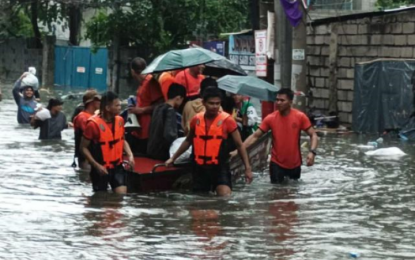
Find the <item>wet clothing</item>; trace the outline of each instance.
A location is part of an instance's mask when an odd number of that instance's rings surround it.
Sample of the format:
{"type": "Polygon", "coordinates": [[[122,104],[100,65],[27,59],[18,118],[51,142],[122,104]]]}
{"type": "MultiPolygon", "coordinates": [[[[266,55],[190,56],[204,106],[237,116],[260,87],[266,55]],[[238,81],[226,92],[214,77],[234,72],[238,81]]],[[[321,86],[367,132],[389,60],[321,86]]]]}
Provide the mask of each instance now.
{"type": "Polygon", "coordinates": [[[301,166],[302,160],[300,146],[300,135],[302,130],[305,131],[311,127],[312,127],[310,121],[306,115],[297,109],[291,109],[290,113],[286,116],[281,116],[278,110],[276,111],[266,117],[260,126],[259,129],[265,133],[272,131],[272,154],[271,161],[286,169],[293,169],[301,166]]]}
{"type": "Polygon", "coordinates": [[[102,175],[93,167],[91,167],[91,170],[90,175],[92,183],[93,189],[93,191],[97,192],[98,191],[107,191],[108,187],[108,184],[110,184],[112,190],[114,190],[119,187],[122,186],[126,186],[127,184],[126,180],[127,178],[127,173],[124,169],[122,165],[119,165],[112,169],[108,169],[108,175],[102,175]]]}
{"type": "Polygon", "coordinates": [[[122,163],[123,159],[124,141],[124,121],[121,116],[116,116],[113,123],[108,123],[99,116],[93,116],[88,119],[87,126],[85,130],[84,137],[92,142],[90,149],[90,151],[94,159],[100,164],[104,166],[108,169],[111,169],[118,165],[122,163]]]}
{"type": "Polygon", "coordinates": [[[164,103],[157,106],[154,110],[152,116],[150,127],[150,135],[148,141],[147,149],[147,153],[151,158],[159,160],[166,160],[170,158],[169,149],[174,140],[178,138],[178,134],[176,112],[174,108],[166,103],[164,103]]]}
{"type": "Polygon", "coordinates": [[[232,178],[229,166],[225,165],[226,166],[200,166],[195,163],[193,170],[192,176],[193,180],[193,192],[207,192],[212,191],[212,192],[216,191],[217,186],[221,185],[225,185],[232,189],[232,178]]]}
{"type": "Polygon", "coordinates": [[[75,117],[73,121],[73,125],[75,138],[75,157],[78,158],[78,163],[80,163],[86,160],[84,156],[80,151],[80,142],[86,127],[87,121],[93,115],[86,112],[87,111],[82,111],[76,116],[75,117]]]}
{"type": "Polygon", "coordinates": [[[169,71],[161,74],[159,78],[159,81],[164,99],[165,101],[169,100],[167,96],[169,88],[171,84],[176,82],[175,77],[171,71],[169,71]]]}
{"type": "Polygon", "coordinates": [[[296,167],[292,169],[288,169],[284,168],[273,162],[271,162],[270,165],[270,177],[271,183],[278,184],[276,183],[281,183],[283,182],[285,177],[286,177],[290,179],[296,180],[300,179],[301,175],[301,166],[296,167]]]}
{"type": "Polygon", "coordinates": [[[227,148],[228,136],[232,133],[237,130],[237,125],[233,118],[221,111],[215,118],[206,118],[203,112],[195,116],[190,123],[190,131],[193,137],[193,156],[195,159],[193,173],[194,191],[207,191],[216,190],[217,185],[226,185],[232,188],[231,179],[231,175],[229,167],[229,151],[227,148]]]}
{"type": "Polygon", "coordinates": [[[42,140],[58,139],[62,139],[61,133],[63,130],[68,128],[66,117],[61,111],[57,115],[53,116],[53,114],[51,118],[44,120],[46,121],[36,120],[35,123],[35,128],[40,127],[39,139],[42,140]]]}
{"type": "Polygon", "coordinates": [[[188,101],[185,105],[182,114],[182,126],[185,131],[189,132],[190,128],[190,123],[192,119],[196,114],[201,112],[205,112],[205,108],[202,102],[203,100],[200,98],[190,101],[188,101]]]}
{"type": "Polygon", "coordinates": [[[20,80],[15,83],[12,93],[13,93],[13,95],[14,99],[18,107],[17,118],[18,123],[21,124],[30,124],[30,117],[35,114],[35,110],[37,103],[35,100],[35,96],[32,97],[34,98],[29,99],[25,99],[20,92],[21,86],[20,87],[21,82],[20,80]]]}
{"type": "Polygon", "coordinates": [[[186,89],[188,98],[189,97],[193,97],[198,96],[200,91],[201,83],[205,77],[204,76],[200,74],[196,77],[192,76],[189,71],[189,69],[185,69],[177,74],[175,78],[177,83],[184,86],[186,89]]]}

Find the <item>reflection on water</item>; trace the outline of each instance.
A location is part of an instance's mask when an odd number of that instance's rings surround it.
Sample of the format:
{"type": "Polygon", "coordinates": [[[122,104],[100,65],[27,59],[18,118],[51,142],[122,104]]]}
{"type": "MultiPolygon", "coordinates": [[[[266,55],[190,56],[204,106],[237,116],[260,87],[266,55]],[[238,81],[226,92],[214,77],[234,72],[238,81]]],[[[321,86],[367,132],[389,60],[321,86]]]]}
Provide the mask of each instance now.
{"type": "MultiPolygon", "coordinates": [[[[257,173],[254,183],[248,187],[238,183],[231,198],[226,199],[205,195],[196,195],[186,192],[172,192],[141,194],[131,194],[123,198],[110,193],[93,194],[87,173],[74,171],[70,166],[73,158],[73,131],[63,131],[63,141],[42,142],[37,140],[38,131],[16,124],[16,108],[12,100],[4,100],[0,105],[0,166],[2,177],[0,184],[0,249],[0,259],[347,259],[350,252],[358,252],[366,259],[415,259],[414,233],[412,228],[415,206],[415,187],[413,159],[414,150],[412,144],[401,143],[393,137],[385,140],[384,147],[397,146],[410,155],[397,160],[369,158],[356,147],[372,138],[368,136],[352,136],[326,137],[321,140],[321,147],[316,165],[311,168],[304,167],[302,179],[298,182],[290,182],[278,186],[270,184],[267,173],[257,173]]],[[[70,115],[69,107],[65,107],[66,113],[70,115]]]]}

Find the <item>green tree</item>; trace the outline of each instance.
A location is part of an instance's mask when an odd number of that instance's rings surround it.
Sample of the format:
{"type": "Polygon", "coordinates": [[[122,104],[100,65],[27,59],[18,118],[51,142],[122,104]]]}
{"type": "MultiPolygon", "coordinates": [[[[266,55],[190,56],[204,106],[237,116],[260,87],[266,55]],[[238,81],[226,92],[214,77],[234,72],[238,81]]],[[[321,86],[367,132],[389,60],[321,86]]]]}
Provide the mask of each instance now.
{"type": "Polygon", "coordinates": [[[377,0],[376,5],[379,9],[384,9],[397,8],[404,5],[408,5],[415,4],[415,0],[377,0]]]}
{"type": "Polygon", "coordinates": [[[101,2],[106,8],[101,10],[93,19],[86,24],[87,32],[86,37],[90,39],[94,45],[101,46],[108,46],[112,44],[114,34],[119,34],[121,45],[126,46],[133,46],[146,48],[152,57],[168,50],[185,46],[188,41],[197,40],[207,40],[211,38],[217,38],[220,33],[239,30],[249,28],[248,15],[248,0],[147,0],[124,2],[123,1],[120,8],[113,8],[111,1],[101,2]]]}

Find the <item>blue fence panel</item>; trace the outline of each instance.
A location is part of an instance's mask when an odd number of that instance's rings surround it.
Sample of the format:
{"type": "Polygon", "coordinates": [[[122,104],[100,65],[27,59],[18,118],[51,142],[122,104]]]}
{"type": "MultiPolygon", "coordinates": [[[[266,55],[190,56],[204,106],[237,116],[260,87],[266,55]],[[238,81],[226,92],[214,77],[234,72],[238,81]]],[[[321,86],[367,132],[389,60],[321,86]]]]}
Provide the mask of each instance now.
{"type": "Polygon", "coordinates": [[[55,84],[59,86],[71,86],[72,84],[71,80],[72,76],[72,70],[73,58],[72,49],[68,47],[60,46],[56,46],[55,49],[55,73],[54,71],[55,84]]]}
{"type": "Polygon", "coordinates": [[[93,53],[91,56],[90,71],[89,80],[90,78],[89,86],[100,91],[106,91],[107,89],[107,66],[108,50],[104,48],[97,50],[97,53],[93,53]]]}
{"type": "Polygon", "coordinates": [[[72,87],[76,89],[85,89],[89,88],[89,76],[90,64],[91,54],[89,49],[85,48],[73,47],[73,53],[72,78],[71,83],[72,81],[71,87],[72,87]]]}

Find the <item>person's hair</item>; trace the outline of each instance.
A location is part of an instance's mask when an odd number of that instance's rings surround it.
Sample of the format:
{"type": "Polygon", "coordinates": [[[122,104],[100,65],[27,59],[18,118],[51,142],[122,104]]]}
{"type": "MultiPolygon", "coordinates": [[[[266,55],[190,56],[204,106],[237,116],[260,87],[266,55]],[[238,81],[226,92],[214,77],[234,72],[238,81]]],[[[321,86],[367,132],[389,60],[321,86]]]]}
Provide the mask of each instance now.
{"type": "Polygon", "coordinates": [[[208,99],[213,98],[219,97],[221,100],[223,99],[222,94],[219,88],[215,87],[207,87],[204,91],[202,97],[203,97],[203,101],[207,101],[208,99]]]}
{"type": "Polygon", "coordinates": [[[200,89],[200,95],[203,96],[203,94],[204,90],[208,87],[216,87],[217,89],[218,85],[218,84],[216,80],[212,78],[206,78],[202,80],[200,86],[201,86],[200,89]]]}
{"type": "Polygon", "coordinates": [[[107,91],[101,96],[100,113],[102,116],[105,110],[105,107],[110,104],[115,100],[118,99],[118,95],[111,91],[107,91]]]}
{"type": "Polygon", "coordinates": [[[47,109],[50,110],[54,107],[63,105],[63,101],[59,100],[61,99],[55,98],[51,98],[51,100],[50,98],[47,106],[47,109]]]}
{"type": "Polygon", "coordinates": [[[281,88],[277,93],[277,95],[286,95],[290,101],[292,101],[294,97],[294,92],[289,88],[281,88]]]}
{"type": "Polygon", "coordinates": [[[173,99],[178,96],[185,98],[186,96],[186,88],[182,85],[176,83],[172,83],[169,88],[168,90],[167,97],[169,99],[173,99]]]}
{"type": "Polygon", "coordinates": [[[138,72],[145,69],[147,65],[146,61],[142,58],[141,57],[137,57],[133,59],[130,64],[130,68],[136,72],[138,72]]]}

